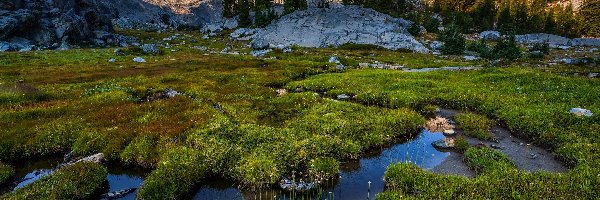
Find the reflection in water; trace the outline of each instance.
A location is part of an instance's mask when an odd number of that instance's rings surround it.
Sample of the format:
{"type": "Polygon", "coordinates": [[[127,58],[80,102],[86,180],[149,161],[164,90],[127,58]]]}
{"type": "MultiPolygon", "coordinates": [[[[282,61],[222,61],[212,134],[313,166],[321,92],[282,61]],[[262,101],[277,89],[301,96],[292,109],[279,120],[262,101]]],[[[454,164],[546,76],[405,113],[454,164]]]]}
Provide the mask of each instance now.
{"type": "MultiPolygon", "coordinates": [[[[241,190],[236,187],[236,183],[224,179],[214,180],[208,180],[202,184],[193,199],[293,199],[367,199],[374,199],[376,194],[382,192],[384,187],[383,176],[387,167],[391,164],[399,162],[411,162],[425,169],[430,169],[438,165],[447,157],[449,153],[440,152],[431,146],[432,142],[444,138],[443,133],[432,133],[424,129],[418,137],[406,142],[386,147],[376,155],[367,155],[360,160],[343,163],[341,177],[328,187],[320,188],[319,195],[303,196],[291,196],[296,195],[277,189],[271,189],[255,191],[241,190]]],[[[16,167],[15,180],[21,180],[3,189],[0,194],[22,187],[50,173],[62,160],[58,158],[51,158],[39,161],[24,163],[16,167]]],[[[119,167],[109,168],[109,173],[107,177],[109,187],[107,191],[115,191],[140,187],[144,180],[145,174],[142,170],[119,167]]],[[[135,199],[136,192],[125,195],[122,199],[135,199]]]]}
{"type": "MultiPolygon", "coordinates": [[[[356,199],[374,199],[376,194],[382,192],[384,187],[383,176],[388,166],[391,164],[399,162],[411,162],[425,169],[430,169],[440,164],[449,154],[444,152],[437,151],[430,143],[444,138],[443,133],[432,133],[424,129],[417,137],[409,141],[386,148],[377,155],[367,157],[359,160],[346,163],[342,166],[342,172],[339,179],[333,187],[324,188],[318,196],[305,197],[305,199],[347,199],[351,200],[356,199]]],[[[223,184],[206,184],[201,187],[195,195],[194,199],[289,199],[291,194],[276,189],[253,192],[249,191],[240,191],[233,183],[229,183],[229,187],[222,188],[223,184]]],[[[224,183],[227,184],[227,180],[220,180],[224,183]]]]}

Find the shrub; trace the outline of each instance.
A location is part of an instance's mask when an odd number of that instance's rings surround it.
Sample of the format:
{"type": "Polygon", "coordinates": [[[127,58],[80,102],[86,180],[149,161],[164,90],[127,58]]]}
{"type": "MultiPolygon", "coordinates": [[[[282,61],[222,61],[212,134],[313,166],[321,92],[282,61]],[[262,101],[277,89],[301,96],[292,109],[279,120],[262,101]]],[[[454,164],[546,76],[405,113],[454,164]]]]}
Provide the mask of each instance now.
{"type": "Polygon", "coordinates": [[[452,27],[449,27],[440,34],[438,39],[442,42],[444,42],[444,45],[441,50],[442,53],[450,55],[459,55],[463,53],[465,49],[465,44],[466,42],[464,37],[461,33],[459,28],[455,26],[450,26],[452,27]]]}
{"type": "Polygon", "coordinates": [[[41,179],[2,197],[2,199],[90,199],[103,185],[106,181],[107,169],[100,164],[85,162],[81,162],[63,168],[58,170],[52,175],[41,178],[41,179]]]}
{"type": "Polygon", "coordinates": [[[419,24],[415,23],[413,23],[407,30],[411,35],[415,36],[419,36],[421,32],[421,29],[419,24]]]}
{"type": "Polygon", "coordinates": [[[438,19],[431,17],[425,22],[424,26],[427,31],[427,32],[432,33],[438,33],[438,28],[440,24],[440,21],[438,19]]]}
{"type": "Polygon", "coordinates": [[[456,138],[455,139],[455,149],[459,151],[460,152],[464,152],[468,149],[470,148],[470,144],[468,142],[464,137],[460,136],[456,138]]]}
{"type": "Polygon", "coordinates": [[[493,51],[495,55],[496,58],[501,59],[499,58],[510,60],[515,60],[521,57],[521,51],[519,48],[514,35],[509,35],[511,36],[506,36],[501,38],[496,45],[493,51]]]}
{"type": "Polygon", "coordinates": [[[495,140],[494,136],[489,132],[494,122],[483,115],[481,115],[470,113],[465,113],[463,114],[456,115],[455,119],[460,128],[464,130],[466,135],[480,139],[485,140],[495,140]]]}
{"type": "Polygon", "coordinates": [[[542,58],[546,55],[548,55],[550,50],[549,45],[550,44],[544,43],[535,43],[529,50],[528,58],[542,58]]]}
{"type": "Polygon", "coordinates": [[[477,52],[480,56],[480,57],[488,59],[493,59],[494,57],[492,49],[486,44],[484,40],[478,40],[480,41],[471,42],[467,45],[466,49],[470,51],[477,52]]]}
{"type": "Polygon", "coordinates": [[[8,165],[1,163],[0,164],[0,185],[2,185],[11,179],[14,173],[14,169],[8,165]]]}

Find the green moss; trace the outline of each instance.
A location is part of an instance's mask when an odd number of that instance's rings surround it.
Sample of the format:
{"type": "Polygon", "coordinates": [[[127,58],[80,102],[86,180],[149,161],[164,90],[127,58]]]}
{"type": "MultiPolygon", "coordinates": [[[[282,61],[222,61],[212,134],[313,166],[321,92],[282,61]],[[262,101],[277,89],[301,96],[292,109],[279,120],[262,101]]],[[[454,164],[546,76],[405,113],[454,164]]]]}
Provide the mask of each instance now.
{"type": "Polygon", "coordinates": [[[461,152],[465,152],[466,150],[470,148],[470,144],[468,142],[464,137],[460,136],[456,138],[455,139],[455,149],[461,152]]]}
{"type": "Polygon", "coordinates": [[[204,159],[198,151],[187,147],[178,147],[168,151],[162,156],[161,160],[158,164],[157,169],[152,172],[146,179],[138,192],[137,199],[175,199],[183,195],[194,187],[196,183],[203,178],[208,170],[206,165],[203,161],[204,159]]]}
{"type": "Polygon", "coordinates": [[[0,185],[2,185],[4,184],[11,179],[14,174],[14,170],[11,166],[1,163],[0,164],[0,185]]]}
{"type": "Polygon", "coordinates": [[[455,119],[460,128],[464,130],[465,134],[469,136],[484,140],[495,140],[494,135],[490,132],[493,124],[493,121],[489,119],[485,116],[472,113],[462,113],[455,116],[455,119]]]}
{"type": "Polygon", "coordinates": [[[99,190],[106,181],[107,169],[100,165],[93,163],[81,162],[58,170],[51,175],[43,178],[15,191],[6,195],[2,196],[2,199],[88,199],[93,197],[99,190]]]}
{"type": "Polygon", "coordinates": [[[482,147],[484,148],[469,148],[465,153],[465,161],[469,166],[472,169],[477,173],[490,173],[496,171],[504,171],[508,169],[513,169],[517,166],[505,155],[499,151],[488,148],[482,147]]]}

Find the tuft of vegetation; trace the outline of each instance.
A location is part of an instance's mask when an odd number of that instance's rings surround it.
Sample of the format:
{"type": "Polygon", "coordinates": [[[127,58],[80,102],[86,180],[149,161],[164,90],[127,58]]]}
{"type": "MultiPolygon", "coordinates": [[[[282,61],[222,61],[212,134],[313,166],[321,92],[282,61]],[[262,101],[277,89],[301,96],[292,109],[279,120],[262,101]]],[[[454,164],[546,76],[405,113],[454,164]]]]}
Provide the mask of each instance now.
{"type": "Polygon", "coordinates": [[[462,113],[455,116],[455,119],[460,128],[464,130],[466,135],[480,139],[485,140],[493,141],[495,139],[492,133],[490,132],[493,125],[493,121],[487,118],[486,116],[472,113],[462,113]]]}
{"type": "Polygon", "coordinates": [[[459,151],[459,152],[463,152],[467,151],[470,147],[470,145],[466,139],[462,136],[458,136],[457,138],[456,136],[454,143],[455,141],[455,149],[459,151]]]}
{"type": "Polygon", "coordinates": [[[10,180],[11,180],[13,175],[14,175],[14,169],[10,166],[6,164],[0,163],[0,185],[4,185],[6,183],[10,180]]]}
{"type": "Polygon", "coordinates": [[[44,177],[26,186],[8,194],[0,197],[3,199],[90,199],[98,192],[106,181],[107,169],[100,164],[85,162],[81,162],[56,170],[52,175],[44,177]]]}
{"type": "Polygon", "coordinates": [[[464,152],[465,157],[465,161],[470,168],[474,170],[478,174],[488,174],[493,173],[499,171],[503,171],[512,169],[517,168],[513,161],[501,152],[490,148],[484,147],[478,147],[476,148],[470,148],[464,152]]]}
{"type": "Polygon", "coordinates": [[[445,44],[442,47],[441,51],[443,54],[454,55],[459,55],[463,53],[466,47],[466,41],[460,30],[457,26],[453,26],[449,27],[445,30],[441,32],[438,39],[445,44]]]}
{"type": "Polygon", "coordinates": [[[207,166],[203,161],[204,159],[198,151],[188,147],[179,147],[168,151],[164,154],[156,169],[147,177],[137,194],[137,199],[177,199],[191,190],[197,182],[204,178],[207,171],[207,166]]]}

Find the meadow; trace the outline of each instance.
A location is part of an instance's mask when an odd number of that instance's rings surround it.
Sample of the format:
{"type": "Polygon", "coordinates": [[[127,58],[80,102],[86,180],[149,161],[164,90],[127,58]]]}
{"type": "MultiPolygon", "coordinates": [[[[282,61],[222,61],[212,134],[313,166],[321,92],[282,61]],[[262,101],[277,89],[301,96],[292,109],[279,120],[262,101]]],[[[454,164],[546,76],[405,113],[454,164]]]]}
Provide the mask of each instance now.
{"type": "MultiPolygon", "coordinates": [[[[405,162],[390,166],[385,176],[387,191],[376,197],[381,199],[414,198],[466,198],[473,199],[597,197],[600,185],[600,117],[596,114],[591,117],[579,117],[568,113],[570,108],[581,107],[600,114],[600,81],[583,76],[560,76],[564,73],[599,71],[597,66],[564,66],[538,67],[534,64],[545,61],[523,59],[504,66],[490,66],[486,61],[464,61],[459,57],[430,55],[349,45],[338,48],[310,49],[295,47],[290,54],[275,50],[263,58],[246,55],[251,51],[244,42],[231,41],[225,37],[206,39],[194,32],[182,32],[161,55],[146,55],[135,48],[121,48],[126,56],[116,56],[113,48],[86,48],[63,51],[48,51],[0,54],[0,128],[0,184],[10,182],[14,169],[10,166],[21,161],[71,153],[80,157],[104,152],[109,164],[115,163],[146,168],[150,173],[138,192],[137,199],[172,199],[186,196],[206,178],[219,177],[239,181],[245,188],[272,188],[284,175],[312,181],[334,180],[342,162],[359,158],[372,149],[415,134],[420,130],[432,108],[440,107],[471,111],[459,120],[475,137],[492,140],[484,131],[490,127],[488,118],[537,145],[552,149],[556,156],[571,168],[568,173],[556,174],[540,172],[532,173],[517,170],[509,159],[491,148],[465,147],[466,162],[478,175],[474,178],[433,174],[405,162]],[[447,71],[412,73],[395,70],[359,68],[359,63],[372,63],[376,61],[414,68],[432,68],[452,66],[481,66],[481,70],[451,72],[447,71]],[[334,55],[347,67],[341,70],[327,60],[334,55]],[[230,47],[241,54],[218,54],[224,47],[230,47]],[[147,62],[138,64],[131,59],[142,56],[147,62]],[[165,97],[167,90],[177,91],[180,95],[165,97]],[[208,52],[192,48],[200,45],[208,47],[208,52]],[[285,94],[277,93],[277,89],[287,89],[285,94]],[[337,99],[344,93],[349,99],[337,99]]],[[[80,164],[64,168],[52,175],[2,197],[12,199],[47,197],[60,197],[92,198],[105,180],[106,168],[99,165],[80,164]]],[[[174,33],[146,33],[132,31],[123,33],[141,38],[142,43],[157,43],[174,33]]]]}

